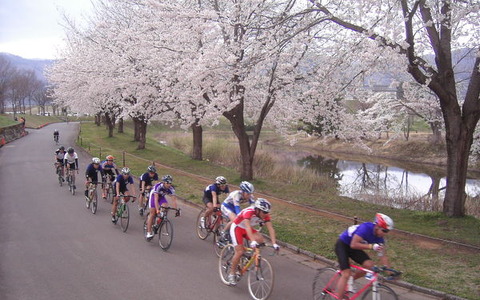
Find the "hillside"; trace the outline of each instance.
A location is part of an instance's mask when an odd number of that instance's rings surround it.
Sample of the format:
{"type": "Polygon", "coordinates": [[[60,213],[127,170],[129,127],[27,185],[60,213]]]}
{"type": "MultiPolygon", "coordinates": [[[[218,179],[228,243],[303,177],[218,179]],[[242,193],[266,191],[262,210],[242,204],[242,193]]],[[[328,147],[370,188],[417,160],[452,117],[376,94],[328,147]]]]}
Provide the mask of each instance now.
{"type": "Polygon", "coordinates": [[[22,57],[7,53],[0,53],[0,57],[4,58],[12,64],[12,66],[18,69],[29,70],[34,70],[38,78],[46,83],[46,79],[44,73],[45,68],[53,64],[55,60],[28,59],[22,58],[22,57]]]}

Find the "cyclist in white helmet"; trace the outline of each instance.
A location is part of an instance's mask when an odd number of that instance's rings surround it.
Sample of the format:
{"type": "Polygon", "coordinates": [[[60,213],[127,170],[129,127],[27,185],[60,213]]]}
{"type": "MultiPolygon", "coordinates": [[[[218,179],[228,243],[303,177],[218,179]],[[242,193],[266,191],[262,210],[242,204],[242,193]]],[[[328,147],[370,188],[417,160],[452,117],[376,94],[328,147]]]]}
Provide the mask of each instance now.
{"type": "Polygon", "coordinates": [[[385,214],[377,213],[374,222],[366,222],[359,225],[352,225],[340,235],[335,246],[335,252],[337,256],[342,276],[341,276],[337,283],[337,295],[343,295],[348,282],[348,292],[356,293],[353,283],[355,279],[365,276],[365,272],[357,271],[353,275],[351,271],[349,259],[351,259],[365,268],[370,269],[374,268],[374,263],[364,250],[372,250],[379,253],[380,262],[386,267],[390,267],[389,261],[386,254],[385,237],[391,229],[392,231],[394,227],[393,220],[385,214]]]}
{"type": "MultiPolygon", "coordinates": [[[[119,198],[120,195],[132,196],[136,194],[133,178],[130,173],[132,173],[128,167],[121,168],[121,174],[116,177],[114,181],[115,193],[114,201],[113,202],[111,216],[112,214],[112,223],[116,223],[117,219],[115,213],[116,212],[119,198]],[[130,191],[128,188],[129,184],[132,187],[130,191]]],[[[124,199],[126,203],[129,201],[130,197],[125,197],[124,199]]],[[[132,201],[134,203],[134,197],[132,201]]]]}
{"type": "Polygon", "coordinates": [[[222,176],[217,176],[214,183],[209,185],[205,188],[203,197],[203,201],[206,205],[207,209],[205,213],[204,219],[202,219],[202,226],[205,227],[204,220],[209,218],[212,214],[215,208],[220,208],[221,202],[220,204],[219,196],[222,194],[228,194],[230,193],[226,178],[222,176]]]}
{"type": "Polygon", "coordinates": [[[236,190],[230,193],[227,197],[223,202],[221,206],[221,210],[224,215],[228,216],[230,222],[225,226],[224,231],[228,240],[229,238],[228,233],[231,225],[236,216],[240,213],[241,209],[240,205],[248,202],[248,205],[252,205],[254,203],[254,199],[252,194],[254,191],[254,186],[250,183],[246,181],[242,181],[239,186],[241,190],[236,190]]]}

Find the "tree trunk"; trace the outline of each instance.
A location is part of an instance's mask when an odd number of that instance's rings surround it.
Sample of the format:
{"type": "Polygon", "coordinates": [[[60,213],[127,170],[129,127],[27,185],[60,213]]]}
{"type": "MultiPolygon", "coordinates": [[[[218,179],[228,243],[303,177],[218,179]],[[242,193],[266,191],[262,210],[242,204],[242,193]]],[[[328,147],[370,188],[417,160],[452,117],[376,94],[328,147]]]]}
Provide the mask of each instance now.
{"type": "Polygon", "coordinates": [[[100,113],[97,113],[95,116],[95,124],[98,126],[102,125],[101,124],[101,118],[100,113]]]}
{"type": "Polygon", "coordinates": [[[446,215],[451,217],[454,216],[459,217],[464,216],[466,195],[465,190],[465,186],[467,177],[468,159],[473,138],[474,131],[472,129],[468,130],[466,124],[462,124],[462,120],[458,119],[454,124],[447,126],[446,135],[447,157],[448,155],[447,165],[446,192],[443,206],[443,210],[446,215]]]}
{"type": "Polygon", "coordinates": [[[114,124],[114,120],[111,118],[109,113],[105,113],[105,121],[108,131],[108,137],[113,137],[114,124]]]}
{"type": "Polygon", "coordinates": [[[146,138],[147,128],[147,124],[144,120],[143,122],[139,122],[139,141],[137,149],[139,150],[147,148],[146,147],[146,138]]]}
{"type": "Polygon", "coordinates": [[[134,141],[138,142],[140,139],[140,127],[139,123],[142,122],[137,118],[132,118],[134,125],[134,141]]]}
{"type": "Polygon", "coordinates": [[[436,144],[440,144],[442,140],[441,129],[441,124],[437,123],[439,122],[435,122],[429,124],[432,131],[431,143],[436,144]]]}
{"type": "Polygon", "coordinates": [[[253,158],[254,156],[251,150],[249,138],[246,132],[244,121],[243,112],[243,100],[241,100],[239,105],[238,105],[233,109],[228,112],[225,112],[224,115],[230,122],[233,130],[238,139],[242,163],[241,168],[241,174],[240,176],[241,180],[253,180],[253,158]]]}
{"type": "Polygon", "coordinates": [[[201,160],[203,159],[203,155],[202,151],[203,147],[203,140],[202,133],[203,135],[203,130],[202,126],[198,124],[198,120],[196,120],[196,122],[191,126],[192,130],[193,137],[193,141],[192,158],[195,160],[201,160]]]}
{"type": "Polygon", "coordinates": [[[123,118],[119,118],[118,125],[118,127],[117,132],[120,133],[124,133],[124,123],[123,118]]]}

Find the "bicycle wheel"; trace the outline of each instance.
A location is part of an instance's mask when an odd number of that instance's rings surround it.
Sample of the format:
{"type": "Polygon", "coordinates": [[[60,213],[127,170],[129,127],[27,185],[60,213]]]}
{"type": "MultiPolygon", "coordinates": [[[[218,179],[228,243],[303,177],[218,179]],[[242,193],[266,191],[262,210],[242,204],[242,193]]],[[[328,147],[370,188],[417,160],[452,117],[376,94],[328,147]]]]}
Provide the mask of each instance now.
{"type": "Polygon", "coordinates": [[[98,199],[97,191],[95,190],[94,190],[92,195],[91,202],[91,212],[94,214],[96,214],[97,209],[98,199]]]}
{"type": "Polygon", "coordinates": [[[174,231],[173,230],[173,226],[170,220],[166,219],[164,219],[160,225],[158,233],[158,241],[161,248],[165,251],[169,249],[172,243],[173,239],[173,235],[174,231]]]}
{"type": "Polygon", "coordinates": [[[71,177],[70,186],[70,190],[73,196],[74,194],[75,196],[75,191],[76,189],[75,184],[75,180],[73,176],[71,177]]]}
{"type": "Polygon", "coordinates": [[[231,261],[235,253],[235,251],[233,245],[229,244],[222,250],[219,260],[219,272],[221,280],[224,284],[229,285],[228,278],[228,276],[230,272],[231,261]]]}
{"type": "Polygon", "coordinates": [[[58,181],[60,186],[62,186],[63,185],[63,181],[61,176],[59,172],[58,174],[58,181]]]}
{"type": "Polygon", "coordinates": [[[250,294],[253,299],[258,300],[263,300],[267,299],[271,294],[273,290],[274,282],[274,274],[273,269],[270,263],[266,259],[262,257],[259,263],[258,267],[252,266],[248,272],[247,281],[248,279],[248,289],[250,294]]]}
{"type": "Polygon", "coordinates": [[[206,213],[206,208],[203,208],[199,213],[196,222],[196,231],[198,236],[201,240],[205,240],[208,236],[210,232],[205,228],[202,228],[205,226],[202,226],[201,222],[202,216],[204,219],[205,211],[206,213]]]}
{"type": "Polygon", "coordinates": [[[224,226],[225,226],[222,222],[214,233],[213,231],[213,244],[214,250],[217,256],[220,257],[222,249],[227,245],[228,241],[222,239],[221,234],[224,230],[224,226]]]}
{"type": "MultiPolygon", "coordinates": [[[[378,284],[377,289],[377,295],[375,299],[379,300],[398,300],[398,296],[396,294],[390,287],[380,284],[378,284]]],[[[374,295],[372,288],[370,288],[362,295],[362,300],[370,299],[374,299],[373,297],[374,295]]]]}
{"type": "Polygon", "coordinates": [[[323,268],[318,271],[314,278],[313,285],[313,300],[328,299],[338,299],[333,296],[329,293],[334,293],[335,291],[339,275],[337,275],[337,270],[327,267],[328,268],[323,268]]]}
{"type": "Polygon", "coordinates": [[[123,205],[123,212],[121,216],[120,217],[120,222],[123,232],[126,232],[128,228],[129,222],[129,206],[125,203],[119,205],[123,205]]]}

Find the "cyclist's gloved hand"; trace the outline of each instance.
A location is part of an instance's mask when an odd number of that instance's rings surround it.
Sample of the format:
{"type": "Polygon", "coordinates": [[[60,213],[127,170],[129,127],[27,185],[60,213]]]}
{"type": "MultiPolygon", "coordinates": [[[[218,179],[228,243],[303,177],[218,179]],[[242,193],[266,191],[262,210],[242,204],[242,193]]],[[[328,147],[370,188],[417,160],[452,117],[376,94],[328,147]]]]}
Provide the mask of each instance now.
{"type": "Polygon", "coordinates": [[[175,217],[179,217],[180,215],[180,209],[178,209],[175,214],[175,217]]]}
{"type": "Polygon", "coordinates": [[[254,248],[258,247],[259,243],[255,241],[253,241],[250,243],[250,247],[253,248],[254,248]]]}
{"type": "Polygon", "coordinates": [[[377,243],[373,244],[372,248],[373,250],[378,252],[383,250],[383,246],[379,244],[375,244],[377,243]]]}
{"type": "Polygon", "coordinates": [[[279,245],[275,243],[275,244],[272,245],[272,247],[273,247],[275,251],[279,251],[280,250],[280,246],[279,245]]]}

